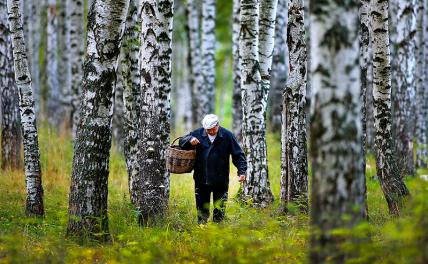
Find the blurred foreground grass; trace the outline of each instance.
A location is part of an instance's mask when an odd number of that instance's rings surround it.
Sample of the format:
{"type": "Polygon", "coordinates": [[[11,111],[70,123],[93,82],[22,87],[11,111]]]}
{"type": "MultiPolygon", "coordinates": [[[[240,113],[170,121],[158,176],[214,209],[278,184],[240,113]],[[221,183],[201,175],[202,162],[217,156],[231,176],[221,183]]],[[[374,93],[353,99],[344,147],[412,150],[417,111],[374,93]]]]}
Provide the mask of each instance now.
{"type": "MultiPolygon", "coordinates": [[[[219,225],[211,223],[201,227],[196,224],[196,217],[192,175],[172,175],[170,206],[168,215],[157,224],[147,228],[141,228],[136,224],[134,211],[129,201],[126,167],[122,155],[112,148],[109,183],[109,222],[113,240],[111,244],[79,244],[64,238],[67,221],[68,195],[71,171],[72,145],[68,137],[57,134],[45,126],[40,131],[41,160],[43,171],[43,183],[45,194],[46,217],[42,220],[26,217],[24,213],[25,197],[24,175],[22,171],[3,171],[0,175],[0,263],[94,263],[234,263],[303,263],[307,262],[308,236],[309,232],[307,216],[298,214],[283,216],[278,213],[277,204],[279,193],[280,171],[280,144],[278,135],[268,135],[269,173],[276,202],[271,208],[261,210],[243,207],[234,202],[233,198],[239,187],[235,177],[231,176],[226,221],[219,225]]],[[[368,202],[370,219],[353,230],[338,230],[345,236],[357,236],[362,238],[360,243],[344,243],[344,250],[352,253],[351,263],[426,263],[428,251],[428,223],[427,216],[428,204],[427,183],[417,177],[406,180],[413,196],[402,218],[394,219],[389,216],[386,204],[376,178],[374,158],[369,155],[367,167],[368,202]]],[[[421,174],[428,174],[427,170],[417,172],[421,174]]],[[[235,175],[235,168],[230,175],[235,175]]]]}

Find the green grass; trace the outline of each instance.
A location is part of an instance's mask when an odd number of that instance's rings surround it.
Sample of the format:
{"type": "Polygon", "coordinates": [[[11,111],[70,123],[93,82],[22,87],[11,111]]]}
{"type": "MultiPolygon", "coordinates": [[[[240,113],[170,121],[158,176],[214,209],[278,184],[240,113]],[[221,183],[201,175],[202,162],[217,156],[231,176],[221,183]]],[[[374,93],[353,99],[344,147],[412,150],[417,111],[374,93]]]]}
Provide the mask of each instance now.
{"type": "MultiPolygon", "coordinates": [[[[292,263],[305,263],[307,259],[308,240],[309,234],[307,215],[295,215],[283,216],[278,213],[277,202],[270,208],[264,210],[243,207],[233,201],[233,197],[240,186],[233,175],[231,179],[226,221],[218,225],[210,222],[207,226],[197,226],[193,188],[193,181],[191,175],[172,175],[170,204],[167,216],[154,226],[142,229],[136,224],[135,213],[129,201],[126,167],[122,155],[113,149],[110,162],[109,195],[109,223],[113,241],[108,244],[80,244],[64,238],[67,221],[68,197],[71,169],[72,145],[68,137],[57,134],[46,127],[42,127],[40,135],[41,159],[43,171],[43,183],[45,194],[46,217],[42,220],[26,217],[24,213],[25,197],[24,175],[22,171],[3,171],[0,175],[0,263],[90,263],[94,262],[109,263],[275,263],[283,262],[292,263]]],[[[427,209],[427,184],[419,179],[408,179],[407,183],[412,193],[412,198],[404,215],[398,219],[391,218],[378,183],[373,176],[375,172],[373,156],[369,156],[367,170],[368,199],[370,220],[350,232],[364,238],[363,243],[344,244],[344,250],[352,251],[355,257],[350,263],[423,263],[423,251],[426,244],[428,231],[426,215],[427,209]]],[[[276,198],[279,194],[280,168],[280,145],[278,135],[268,135],[269,172],[272,188],[276,198]]],[[[426,170],[418,174],[428,174],[426,170]]],[[[237,174],[234,169],[230,175],[237,174]]]]}

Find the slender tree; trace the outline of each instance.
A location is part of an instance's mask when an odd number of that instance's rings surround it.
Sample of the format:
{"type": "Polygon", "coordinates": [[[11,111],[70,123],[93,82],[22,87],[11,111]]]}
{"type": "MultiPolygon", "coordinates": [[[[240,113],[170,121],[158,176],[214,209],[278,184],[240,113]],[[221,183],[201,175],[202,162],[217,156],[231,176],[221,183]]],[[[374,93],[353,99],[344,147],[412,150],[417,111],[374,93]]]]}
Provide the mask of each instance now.
{"type": "Polygon", "coordinates": [[[57,127],[59,124],[62,117],[60,113],[60,97],[58,73],[58,50],[58,26],[57,5],[56,0],[49,0],[47,14],[48,14],[47,43],[47,78],[48,84],[49,98],[47,103],[48,107],[48,117],[49,123],[57,127]]]}
{"type": "Polygon", "coordinates": [[[6,0],[0,0],[0,65],[0,69],[1,115],[1,165],[2,169],[10,168],[15,169],[22,167],[21,154],[21,135],[19,121],[19,98],[18,89],[15,83],[14,75],[12,49],[10,32],[8,26],[6,0]]]}
{"type": "Polygon", "coordinates": [[[282,94],[285,86],[286,87],[288,75],[288,57],[287,36],[288,10],[287,5],[288,0],[278,0],[276,16],[275,35],[275,41],[272,62],[271,87],[269,97],[270,117],[270,127],[273,132],[280,132],[281,128],[282,110],[282,94]]]}
{"type": "Polygon", "coordinates": [[[242,0],[240,13],[241,17],[240,46],[241,81],[242,97],[243,121],[242,129],[244,146],[247,157],[247,161],[249,165],[247,173],[247,178],[243,185],[241,195],[243,199],[251,202],[256,206],[265,207],[273,201],[273,196],[270,187],[268,175],[266,139],[266,124],[265,120],[266,114],[267,99],[269,88],[265,79],[262,85],[262,74],[266,79],[266,71],[271,68],[267,57],[272,54],[274,31],[274,24],[269,20],[275,12],[276,5],[269,1],[262,6],[267,8],[259,13],[260,8],[258,0],[242,0]],[[263,29],[260,40],[263,45],[259,45],[259,25],[260,17],[265,18],[263,29]],[[259,47],[262,47],[263,59],[259,60],[260,56],[259,47]],[[264,63],[269,63],[269,65],[261,65],[264,63]],[[259,67],[263,67],[262,71],[259,67]]]}
{"type": "Polygon", "coordinates": [[[201,35],[201,45],[202,65],[201,69],[203,77],[203,89],[198,95],[200,103],[198,114],[198,122],[201,121],[204,115],[215,112],[215,73],[216,69],[215,60],[215,53],[216,41],[215,30],[216,8],[216,0],[202,0],[202,12],[201,35]]]}
{"type": "Polygon", "coordinates": [[[28,17],[29,38],[27,47],[29,56],[28,59],[31,72],[32,79],[33,95],[35,103],[35,110],[36,116],[39,112],[40,102],[39,94],[40,96],[40,68],[39,51],[41,43],[41,5],[39,1],[25,1],[30,5],[28,17]]]}
{"type": "Polygon", "coordinates": [[[414,175],[415,171],[413,149],[413,129],[414,131],[413,119],[415,96],[415,67],[416,63],[415,58],[416,10],[416,0],[403,1],[401,0],[394,0],[390,2],[395,6],[396,14],[393,10],[391,15],[397,18],[396,24],[391,24],[396,31],[395,34],[391,39],[395,48],[392,54],[393,66],[392,85],[393,93],[393,114],[394,120],[393,125],[393,129],[395,141],[395,151],[397,154],[397,162],[399,171],[402,177],[406,174],[414,175]]]}
{"type": "Polygon", "coordinates": [[[83,69],[82,99],[79,125],[77,129],[77,137],[75,142],[69,203],[69,219],[67,231],[67,236],[88,237],[100,240],[109,240],[107,206],[109,163],[109,152],[111,145],[111,126],[113,110],[113,89],[116,79],[116,70],[129,2],[125,0],[107,0],[105,1],[95,1],[89,11],[86,54],[83,69]]]}
{"type": "Polygon", "coordinates": [[[232,68],[233,90],[233,105],[232,109],[233,123],[233,131],[236,137],[240,140],[242,140],[242,109],[241,86],[241,72],[239,60],[239,45],[240,23],[240,0],[233,0],[233,13],[232,36],[232,47],[233,61],[232,68]]]}
{"type": "Polygon", "coordinates": [[[58,72],[58,77],[60,100],[61,105],[59,114],[57,113],[62,119],[62,129],[65,131],[70,131],[72,125],[71,118],[70,92],[69,88],[71,71],[69,69],[69,58],[67,50],[68,40],[69,33],[67,29],[67,18],[66,16],[68,12],[66,12],[67,7],[70,0],[64,0],[59,3],[58,22],[58,32],[57,30],[58,38],[57,46],[58,58],[58,62],[57,66],[58,72]]]}
{"type": "MultiPolygon", "coordinates": [[[[188,66],[190,70],[190,82],[191,86],[192,98],[200,97],[201,96],[205,96],[205,93],[203,93],[204,87],[204,81],[202,71],[201,42],[200,38],[201,34],[199,29],[200,27],[200,18],[199,9],[196,0],[188,0],[186,7],[187,29],[187,36],[189,47],[188,62],[188,66]]],[[[192,100],[192,118],[193,126],[197,126],[200,118],[200,114],[201,104],[200,100],[192,100]]]]}
{"type": "Polygon", "coordinates": [[[169,176],[165,170],[166,166],[166,150],[165,139],[169,140],[169,128],[165,123],[169,122],[169,97],[171,81],[171,44],[173,1],[142,0],[141,13],[142,29],[141,27],[140,67],[141,81],[140,85],[141,93],[140,121],[139,146],[141,153],[139,158],[140,174],[138,188],[138,203],[137,208],[140,213],[139,223],[146,224],[151,219],[163,214],[167,206],[169,191],[169,176]],[[162,132],[162,129],[166,129],[168,133],[162,132]]]}
{"type": "Polygon", "coordinates": [[[25,172],[27,193],[26,206],[26,213],[29,215],[40,216],[44,215],[42,179],[40,164],[40,155],[38,143],[38,138],[36,122],[36,118],[34,110],[34,102],[32,89],[31,76],[29,70],[23,30],[22,26],[21,7],[21,1],[17,0],[7,0],[8,18],[12,41],[14,66],[15,72],[15,81],[19,91],[19,103],[21,118],[21,124],[23,137],[25,172]]]}
{"type": "Polygon", "coordinates": [[[389,1],[379,0],[372,0],[371,5],[371,22],[373,35],[372,39],[373,61],[373,93],[375,128],[376,134],[375,140],[376,154],[376,166],[377,176],[379,180],[391,214],[399,214],[405,197],[410,194],[398,172],[395,161],[393,146],[392,132],[391,91],[391,76],[389,38],[388,17],[388,9],[389,1]]]}
{"type": "Polygon", "coordinates": [[[125,137],[124,153],[125,153],[128,175],[129,190],[132,204],[136,205],[137,197],[137,180],[139,172],[138,156],[139,158],[138,138],[140,110],[139,111],[140,99],[140,76],[138,63],[139,57],[139,49],[140,41],[139,34],[141,26],[141,6],[137,5],[137,0],[131,0],[130,2],[123,42],[122,51],[121,65],[124,89],[124,102],[125,114],[124,127],[126,136],[125,137]]]}
{"type": "Polygon", "coordinates": [[[286,87],[283,89],[282,122],[282,130],[281,137],[282,147],[281,170],[281,200],[284,206],[290,202],[295,202],[303,210],[307,210],[308,200],[308,179],[306,143],[306,125],[305,106],[307,61],[305,37],[304,10],[303,0],[288,0],[288,14],[287,41],[289,50],[290,72],[286,87]]]}
{"type": "Polygon", "coordinates": [[[81,94],[82,76],[82,67],[84,52],[84,9],[83,0],[68,0],[67,3],[67,27],[69,40],[68,43],[68,56],[70,76],[68,87],[70,94],[70,99],[72,126],[72,131],[73,137],[76,137],[76,131],[80,116],[79,111],[81,94]]]}
{"type": "Polygon", "coordinates": [[[114,112],[112,122],[112,136],[115,148],[119,152],[123,152],[124,138],[124,122],[123,118],[124,112],[124,93],[123,95],[124,90],[122,74],[120,64],[117,71],[115,90],[114,93],[114,112]]]}
{"type": "Polygon", "coordinates": [[[427,164],[427,126],[428,104],[427,91],[425,79],[427,79],[425,69],[427,65],[425,59],[426,53],[424,40],[426,40],[427,11],[426,8],[427,0],[418,0],[417,29],[417,41],[416,45],[417,51],[416,57],[417,61],[416,66],[416,74],[417,108],[416,140],[417,144],[416,159],[416,166],[419,168],[424,168],[427,164]]]}
{"type": "Polygon", "coordinates": [[[163,199],[163,204],[167,204],[169,199],[170,183],[170,175],[166,168],[166,152],[170,143],[171,96],[172,79],[171,77],[172,69],[171,65],[172,63],[172,40],[173,22],[174,0],[163,0],[158,2],[159,12],[159,32],[157,37],[159,45],[159,66],[158,70],[159,88],[159,107],[160,113],[158,126],[160,126],[160,161],[161,165],[159,169],[162,178],[159,185],[164,187],[159,190],[164,192],[159,193],[163,199]]]}
{"type": "MultiPolygon", "coordinates": [[[[365,173],[366,169],[366,157],[367,149],[366,145],[367,139],[367,99],[366,99],[369,83],[372,78],[369,78],[369,65],[371,60],[370,55],[371,55],[370,51],[370,18],[369,14],[370,10],[370,0],[360,0],[359,17],[359,33],[360,55],[359,59],[360,71],[360,77],[361,85],[360,94],[361,100],[362,136],[362,171],[364,175],[364,189],[366,186],[366,177],[365,173]]],[[[366,213],[365,217],[367,217],[368,208],[367,205],[367,198],[365,195],[365,201],[366,213]]],[[[366,196],[366,189],[364,191],[366,196]]]]}
{"type": "Polygon", "coordinates": [[[344,263],[344,255],[340,249],[340,240],[331,232],[336,228],[352,227],[361,221],[365,214],[365,195],[362,148],[361,105],[360,94],[360,69],[358,64],[359,54],[358,29],[358,13],[359,1],[355,0],[340,2],[331,0],[312,2],[310,7],[312,26],[311,43],[314,98],[314,113],[311,121],[311,151],[313,175],[312,179],[311,216],[310,220],[312,227],[310,263],[323,263],[329,261],[336,263],[344,263]]]}

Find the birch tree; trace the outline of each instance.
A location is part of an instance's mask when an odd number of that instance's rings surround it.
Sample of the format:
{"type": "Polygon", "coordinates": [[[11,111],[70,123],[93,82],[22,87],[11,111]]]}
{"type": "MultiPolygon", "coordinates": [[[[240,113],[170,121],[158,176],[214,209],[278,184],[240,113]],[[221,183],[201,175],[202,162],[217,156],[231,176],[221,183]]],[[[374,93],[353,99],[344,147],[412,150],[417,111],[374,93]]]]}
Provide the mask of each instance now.
{"type": "Polygon", "coordinates": [[[310,221],[313,228],[311,242],[310,263],[321,263],[329,261],[340,263],[344,262],[344,256],[340,249],[340,242],[331,231],[337,228],[351,227],[357,224],[365,217],[365,195],[362,148],[361,104],[360,97],[360,81],[358,27],[358,14],[359,0],[341,2],[330,0],[328,1],[311,3],[311,58],[312,62],[314,102],[314,110],[311,122],[311,133],[312,181],[311,216],[310,221]]]}
{"type": "MultiPolygon", "coordinates": [[[[187,31],[187,37],[189,45],[189,60],[188,58],[190,73],[190,79],[192,95],[192,98],[198,98],[201,96],[206,96],[203,91],[204,89],[204,81],[202,71],[201,42],[200,38],[201,34],[199,28],[200,27],[199,10],[195,0],[188,0],[186,5],[187,31]]],[[[200,113],[201,105],[200,100],[192,100],[192,117],[194,126],[199,125],[198,122],[200,118],[201,120],[200,113]]]]}
{"type": "Polygon", "coordinates": [[[138,138],[140,111],[139,107],[140,103],[140,75],[138,62],[139,58],[139,48],[140,42],[139,33],[141,30],[141,6],[139,6],[139,0],[130,0],[122,50],[123,54],[121,62],[124,90],[124,100],[125,118],[124,122],[125,132],[125,142],[124,151],[127,165],[129,189],[131,201],[135,206],[137,202],[137,182],[139,171],[138,156],[139,158],[138,138]]]}
{"type": "Polygon", "coordinates": [[[84,52],[84,27],[83,23],[84,19],[84,7],[83,0],[68,0],[67,3],[67,27],[69,40],[68,43],[68,56],[70,76],[70,83],[67,85],[70,92],[70,104],[71,108],[72,132],[74,138],[76,135],[76,131],[80,116],[79,111],[81,94],[82,72],[82,67],[84,52]]]}
{"type": "Polygon", "coordinates": [[[426,81],[427,77],[425,68],[427,66],[425,58],[427,52],[425,48],[426,44],[423,42],[427,40],[427,33],[426,29],[427,23],[427,12],[426,8],[427,2],[426,0],[418,0],[417,29],[417,41],[416,46],[417,50],[416,57],[417,60],[416,65],[416,81],[417,102],[416,104],[417,108],[416,141],[417,145],[416,156],[416,164],[417,168],[424,168],[427,164],[427,127],[428,105],[427,101],[428,99],[427,94],[426,81]]]}
{"type": "Polygon", "coordinates": [[[303,210],[307,210],[308,198],[307,192],[308,187],[306,140],[306,123],[305,106],[307,61],[305,37],[304,8],[302,0],[288,0],[288,15],[287,38],[289,54],[290,72],[288,80],[285,89],[283,89],[282,122],[281,142],[282,146],[281,169],[281,200],[284,207],[290,202],[294,202],[303,210]]]}
{"type": "Polygon", "coordinates": [[[273,201],[273,196],[270,187],[270,183],[268,177],[267,152],[266,145],[266,122],[265,118],[266,114],[267,98],[269,90],[269,79],[267,74],[270,68],[274,34],[276,1],[266,1],[260,8],[260,4],[258,0],[242,0],[240,13],[241,17],[240,50],[242,104],[243,110],[243,141],[248,163],[247,178],[242,187],[241,197],[256,206],[265,207],[273,201]],[[262,32],[259,31],[259,22],[261,19],[260,28],[262,32]],[[264,79],[262,83],[262,75],[264,79]]]}
{"type": "Polygon", "coordinates": [[[166,168],[166,153],[170,143],[170,136],[171,102],[171,94],[172,80],[171,76],[172,70],[171,63],[172,65],[172,38],[173,24],[174,4],[174,0],[163,0],[158,2],[159,10],[159,32],[157,37],[160,48],[159,60],[160,66],[158,70],[159,86],[159,106],[160,110],[159,123],[161,131],[160,136],[161,143],[160,148],[160,159],[161,165],[159,169],[162,178],[158,184],[160,186],[164,186],[160,190],[159,194],[163,199],[163,204],[167,204],[169,199],[170,183],[170,175],[166,168]]]}
{"type": "Polygon", "coordinates": [[[79,125],[77,129],[77,136],[75,142],[69,202],[69,219],[66,236],[89,237],[99,240],[109,240],[107,206],[109,163],[109,152],[111,145],[111,126],[113,110],[113,96],[120,45],[122,39],[129,2],[125,0],[108,0],[106,1],[95,1],[89,11],[87,42],[86,54],[83,68],[82,99],[79,125]]]}
{"type": "Polygon", "coordinates": [[[47,14],[48,14],[47,43],[47,78],[49,90],[49,99],[47,103],[48,107],[48,117],[49,123],[57,127],[62,119],[60,112],[60,95],[58,79],[58,52],[59,54],[58,45],[58,31],[57,6],[56,0],[49,0],[47,14]]]}
{"type": "Polygon", "coordinates": [[[215,109],[215,73],[216,69],[215,60],[215,53],[216,41],[215,30],[216,8],[216,0],[202,0],[202,10],[201,33],[201,49],[202,61],[203,87],[202,85],[203,90],[198,95],[199,99],[198,124],[206,114],[213,113],[215,109]]]}
{"type": "Polygon", "coordinates": [[[21,141],[22,143],[19,121],[19,98],[18,89],[15,83],[14,76],[13,61],[11,39],[8,23],[7,13],[6,0],[0,0],[0,70],[1,114],[1,165],[2,169],[10,168],[13,169],[17,169],[22,166],[21,155],[21,141]]]}
{"type": "Polygon", "coordinates": [[[232,125],[235,136],[240,140],[242,139],[242,109],[241,86],[241,69],[239,61],[239,46],[240,22],[240,0],[233,0],[233,13],[232,36],[232,54],[233,58],[232,67],[233,91],[233,98],[232,115],[233,121],[232,125]]]}
{"type": "Polygon", "coordinates": [[[28,1],[30,5],[30,12],[28,15],[29,36],[30,36],[27,47],[29,48],[28,51],[29,56],[28,57],[31,75],[32,77],[33,96],[35,103],[35,110],[36,116],[39,112],[40,102],[39,94],[40,96],[40,73],[39,50],[41,42],[41,14],[40,10],[42,5],[37,1],[28,1]]]}
{"type": "Polygon", "coordinates": [[[114,112],[112,122],[112,136],[116,150],[119,152],[123,152],[124,138],[124,124],[123,120],[124,110],[124,104],[123,93],[124,89],[123,84],[123,80],[121,72],[121,65],[119,65],[117,72],[115,89],[114,92],[114,112]]]}
{"type": "Polygon", "coordinates": [[[396,29],[395,36],[391,38],[392,42],[395,47],[395,53],[393,53],[394,66],[393,69],[397,71],[391,77],[395,79],[393,82],[393,116],[394,118],[393,129],[395,141],[395,151],[397,154],[397,162],[399,171],[401,175],[408,174],[412,175],[415,173],[413,151],[413,134],[412,123],[413,115],[412,106],[415,99],[415,64],[416,64],[414,51],[415,47],[416,19],[415,9],[416,5],[416,0],[403,1],[399,0],[393,0],[392,2],[396,9],[396,14],[392,10],[391,15],[397,18],[396,24],[391,25],[396,29]]]}
{"type": "Polygon", "coordinates": [[[367,118],[368,112],[367,99],[368,94],[367,91],[371,85],[372,78],[369,77],[370,73],[369,68],[372,60],[370,50],[371,40],[371,36],[370,15],[370,0],[360,0],[359,17],[359,30],[360,58],[359,56],[360,74],[361,87],[360,91],[361,103],[362,143],[362,171],[364,175],[364,187],[366,215],[367,217],[368,210],[366,188],[366,177],[365,173],[366,169],[367,137],[367,118]]]}
{"type": "Polygon", "coordinates": [[[278,0],[276,16],[275,35],[275,41],[272,62],[271,87],[269,97],[270,115],[271,130],[274,132],[280,132],[281,128],[282,110],[282,93],[287,83],[288,73],[288,49],[286,40],[287,36],[288,11],[287,4],[288,0],[278,0]]]}
{"type": "Polygon", "coordinates": [[[15,72],[15,81],[19,91],[19,103],[21,123],[23,139],[25,172],[27,194],[26,205],[26,213],[29,215],[40,216],[44,215],[42,179],[40,164],[40,156],[35,112],[34,109],[34,102],[32,90],[31,75],[29,71],[28,63],[21,17],[21,1],[17,0],[7,0],[8,19],[12,41],[14,66],[15,72]]]}
{"type": "Polygon", "coordinates": [[[141,16],[142,26],[141,30],[140,65],[141,81],[140,85],[141,93],[140,122],[139,147],[141,154],[139,158],[140,174],[138,187],[138,200],[139,222],[146,225],[150,219],[164,214],[167,206],[169,191],[169,175],[166,169],[166,143],[165,139],[169,140],[169,100],[171,81],[171,44],[173,1],[142,0],[141,16]],[[167,134],[161,130],[166,130],[167,134]]]}
{"type": "Polygon", "coordinates": [[[67,131],[69,131],[72,125],[71,120],[70,92],[69,88],[71,71],[69,69],[69,65],[67,47],[69,38],[68,39],[67,21],[66,17],[67,13],[66,11],[68,4],[66,3],[70,0],[60,1],[59,7],[58,18],[58,32],[57,30],[58,38],[58,63],[57,67],[58,71],[58,77],[60,100],[61,105],[60,108],[60,113],[56,114],[62,117],[62,128],[67,131]]]}
{"type": "Polygon", "coordinates": [[[376,166],[377,176],[379,180],[391,214],[399,214],[405,197],[409,194],[408,190],[398,172],[395,161],[393,146],[392,132],[391,91],[390,43],[389,41],[388,14],[388,9],[389,1],[377,0],[372,0],[371,5],[371,21],[373,36],[372,40],[373,60],[373,91],[374,113],[376,136],[375,135],[376,158],[376,166]]]}

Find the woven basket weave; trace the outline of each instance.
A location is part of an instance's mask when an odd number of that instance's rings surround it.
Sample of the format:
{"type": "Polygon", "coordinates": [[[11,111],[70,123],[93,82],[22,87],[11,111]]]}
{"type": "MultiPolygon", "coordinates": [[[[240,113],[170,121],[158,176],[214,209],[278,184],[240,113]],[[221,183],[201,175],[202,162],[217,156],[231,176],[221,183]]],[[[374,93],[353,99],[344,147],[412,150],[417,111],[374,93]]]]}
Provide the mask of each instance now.
{"type": "Polygon", "coordinates": [[[180,138],[176,138],[173,142],[168,149],[167,154],[167,168],[169,172],[179,174],[188,173],[192,171],[194,166],[196,155],[196,150],[182,150],[179,145],[174,145],[174,142],[180,138]]]}

